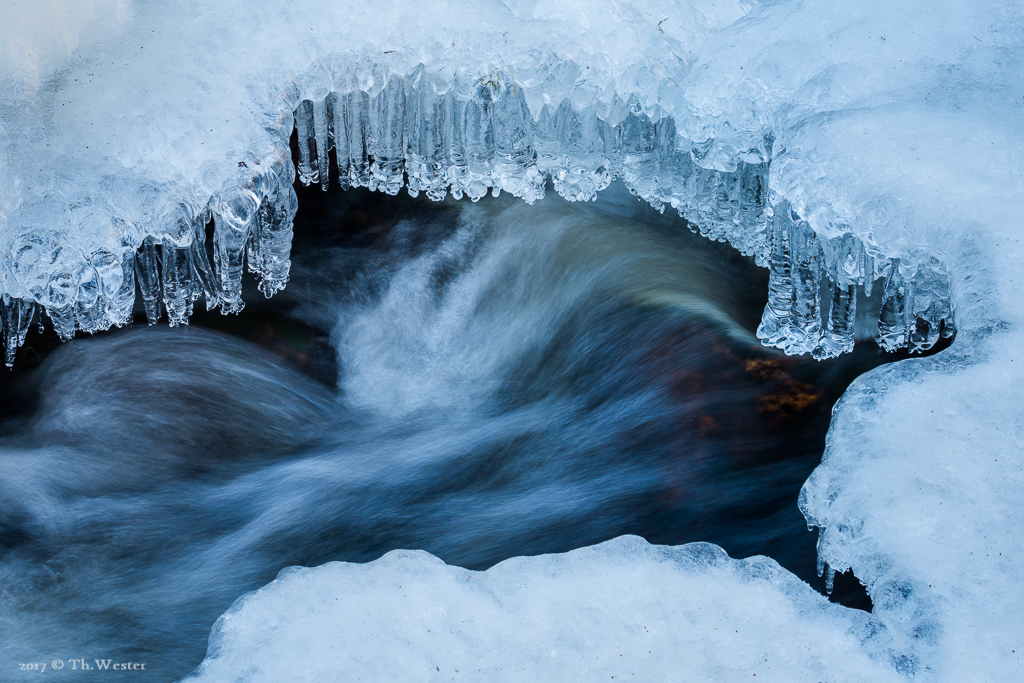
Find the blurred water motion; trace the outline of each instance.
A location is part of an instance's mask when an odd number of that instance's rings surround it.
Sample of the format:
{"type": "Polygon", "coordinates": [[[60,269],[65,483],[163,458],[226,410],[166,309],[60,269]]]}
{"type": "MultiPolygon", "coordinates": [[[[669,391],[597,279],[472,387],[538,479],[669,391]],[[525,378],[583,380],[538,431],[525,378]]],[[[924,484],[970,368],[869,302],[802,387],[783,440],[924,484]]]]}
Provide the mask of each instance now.
{"type": "Polygon", "coordinates": [[[355,192],[302,198],[292,282],[284,293],[235,317],[199,316],[189,329],[137,328],[64,344],[10,387],[0,443],[0,637],[4,663],[100,656],[149,663],[146,672],[161,680],[186,674],[203,659],[209,627],[236,597],[269,581],[285,566],[338,560],[369,561],[394,548],[422,548],[453,564],[482,569],[511,556],[564,551],[632,532],[658,544],[710,540],[736,556],[767,553],[807,580],[815,581],[814,541],[795,506],[798,488],[820,458],[831,405],[851,378],[880,360],[860,352],[828,365],[791,359],[760,348],[750,333],[760,313],[764,273],[720,244],[689,235],[682,223],[641,206],[620,188],[585,206],[549,198],[532,207],[500,199],[436,205],[355,192]]]}

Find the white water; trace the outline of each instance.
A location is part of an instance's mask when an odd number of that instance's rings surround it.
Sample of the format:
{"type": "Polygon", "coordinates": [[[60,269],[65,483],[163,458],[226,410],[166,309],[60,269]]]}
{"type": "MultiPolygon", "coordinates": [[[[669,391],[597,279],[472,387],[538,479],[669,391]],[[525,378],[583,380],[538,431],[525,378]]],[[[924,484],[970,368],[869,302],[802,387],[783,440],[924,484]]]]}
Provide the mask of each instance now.
{"type": "Polygon", "coordinates": [[[511,201],[451,204],[439,210],[419,203],[404,218],[374,222],[342,243],[331,237],[364,208],[337,209],[299,264],[289,299],[292,314],[331,334],[339,377],[326,387],[248,342],[193,327],[133,329],[89,341],[70,342],[24,378],[25,411],[7,419],[0,449],[5,522],[0,565],[4,663],[93,656],[148,663],[153,676],[183,675],[201,662],[211,624],[241,594],[266,582],[287,565],[370,560],[396,548],[423,548],[457,565],[484,568],[514,555],[566,551],[626,533],[641,533],[670,543],[709,538],[742,555],[770,551],[806,576],[813,576],[813,548],[792,503],[820,448],[828,407],[819,390],[794,381],[788,359],[767,354],[737,319],[749,322],[757,304],[742,303],[756,271],[720,247],[677,231],[672,221],[638,222],[631,217],[640,207],[623,190],[595,206],[573,206],[554,198],[530,207],[511,201]],[[792,386],[819,393],[804,412],[762,411],[760,402],[792,386]],[[764,376],[744,363],[771,362],[780,374],[764,376]]]}

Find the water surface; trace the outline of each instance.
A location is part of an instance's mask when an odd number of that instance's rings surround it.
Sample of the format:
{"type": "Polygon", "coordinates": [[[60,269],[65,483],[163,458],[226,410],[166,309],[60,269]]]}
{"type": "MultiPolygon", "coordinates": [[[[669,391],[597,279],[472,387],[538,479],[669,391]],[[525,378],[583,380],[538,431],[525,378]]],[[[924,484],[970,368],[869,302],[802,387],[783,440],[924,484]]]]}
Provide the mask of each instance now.
{"type": "Polygon", "coordinates": [[[16,680],[18,662],[105,658],[147,663],[145,678],[168,681],[187,673],[203,659],[210,625],[237,597],[270,581],[283,566],[340,560],[367,562],[394,548],[420,548],[462,567],[484,568],[515,555],[561,552],[632,532],[654,543],[715,542],[737,557],[766,553],[816,586],[814,541],[796,507],[797,491],[821,457],[831,406],[853,376],[882,360],[868,348],[832,364],[790,359],[762,348],[751,335],[763,305],[765,273],[726,247],[689,234],[681,221],[644,208],[618,187],[593,204],[570,205],[554,196],[532,207],[505,199],[437,204],[357,193],[302,196],[291,285],[270,303],[251,290],[242,316],[199,315],[188,329],[140,326],[66,344],[49,353],[43,338],[22,355],[23,369],[6,385],[0,433],[0,661],[16,680]]]}

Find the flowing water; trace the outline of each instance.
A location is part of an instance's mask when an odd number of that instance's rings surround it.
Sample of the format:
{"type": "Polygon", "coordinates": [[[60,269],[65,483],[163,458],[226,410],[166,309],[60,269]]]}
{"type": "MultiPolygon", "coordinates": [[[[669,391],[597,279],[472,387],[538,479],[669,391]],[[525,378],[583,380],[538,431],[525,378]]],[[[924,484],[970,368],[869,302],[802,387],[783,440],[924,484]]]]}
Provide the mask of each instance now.
{"type": "Polygon", "coordinates": [[[810,582],[815,578],[814,541],[795,506],[800,485],[820,458],[832,404],[852,377],[883,360],[869,349],[825,365],[786,358],[761,348],[752,336],[765,292],[763,272],[724,246],[691,235],[680,222],[641,206],[619,188],[584,207],[549,198],[532,207],[502,198],[439,205],[357,192],[302,197],[291,285],[270,303],[254,299],[240,317],[199,316],[189,328],[135,327],[62,345],[47,356],[42,339],[20,361],[25,367],[4,386],[0,451],[0,679],[20,680],[19,663],[65,661],[63,675],[109,680],[113,672],[72,671],[71,659],[145,662],[132,679],[174,680],[201,662],[211,624],[237,597],[271,580],[282,567],[338,560],[369,561],[394,548],[422,548],[453,564],[482,569],[511,556],[564,551],[632,532],[656,543],[716,542],[736,557],[767,553],[810,582]]]}

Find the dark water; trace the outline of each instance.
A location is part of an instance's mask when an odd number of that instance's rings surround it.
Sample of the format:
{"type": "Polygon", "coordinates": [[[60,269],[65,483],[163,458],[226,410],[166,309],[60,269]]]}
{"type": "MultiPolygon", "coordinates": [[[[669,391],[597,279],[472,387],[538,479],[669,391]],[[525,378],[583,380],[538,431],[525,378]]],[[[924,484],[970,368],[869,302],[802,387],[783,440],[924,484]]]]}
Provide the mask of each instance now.
{"type": "MultiPolygon", "coordinates": [[[[210,626],[235,598],[264,584],[286,565],[371,560],[394,548],[422,548],[453,564],[482,569],[511,556],[564,551],[633,532],[654,543],[715,542],[737,557],[766,553],[816,586],[814,541],[796,507],[797,492],[822,452],[831,406],[853,377],[885,359],[866,346],[850,357],[823,364],[786,358],[761,348],[752,337],[766,290],[764,273],[723,245],[709,243],[618,191],[584,207],[552,199],[531,207],[503,199],[441,205],[356,193],[313,193],[302,196],[291,285],[270,303],[252,290],[242,316],[199,315],[190,328],[139,327],[53,347],[41,336],[22,354],[20,371],[4,385],[0,431],[0,680],[20,680],[19,663],[101,658],[148,663],[134,678],[173,681],[202,661],[210,626]]],[[[837,582],[837,596],[854,607],[868,604],[853,578],[837,582]]],[[[59,674],[108,680],[113,673],[69,671],[59,674]]]]}

